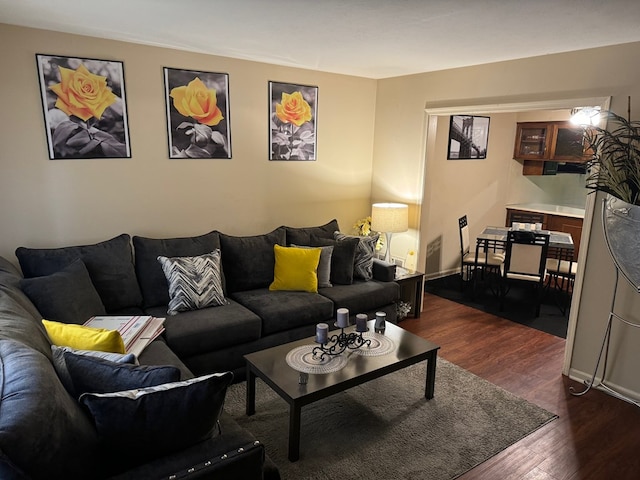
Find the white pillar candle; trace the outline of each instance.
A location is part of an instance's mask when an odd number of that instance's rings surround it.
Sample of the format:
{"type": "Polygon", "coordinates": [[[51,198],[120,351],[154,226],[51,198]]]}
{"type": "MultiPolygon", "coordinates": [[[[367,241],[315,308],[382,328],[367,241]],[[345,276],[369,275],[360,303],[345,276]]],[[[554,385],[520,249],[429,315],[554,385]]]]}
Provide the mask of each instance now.
{"type": "Polygon", "coordinates": [[[348,327],[349,323],[349,310],[346,308],[340,308],[338,309],[337,310],[337,326],[340,328],[344,328],[348,327]]]}

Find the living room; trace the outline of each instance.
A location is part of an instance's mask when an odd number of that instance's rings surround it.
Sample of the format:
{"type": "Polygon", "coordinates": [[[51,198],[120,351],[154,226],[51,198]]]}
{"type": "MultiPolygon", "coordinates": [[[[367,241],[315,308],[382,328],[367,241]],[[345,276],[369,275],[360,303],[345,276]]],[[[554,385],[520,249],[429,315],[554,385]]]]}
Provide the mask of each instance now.
{"type": "MultiPolygon", "coordinates": [[[[640,97],[640,43],[631,43],[381,79],[345,75],[86,36],[1,24],[0,37],[4,66],[0,74],[2,109],[0,198],[3,233],[0,242],[0,255],[14,261],[17,246],[50,247],[98,242],[125,232],[153,237],[198,235],[216,229],[231,234],[248,235],[266,232],[284,224],[302,226],[323,224],[335,217],[345,231],[358,219],[370,214],[371,202],[392,200],[412,204],[410,226],[419,234],[419,265],[424,265],[428,239],[451,229],[449,209],[434,192],[425,157],[426,109],[578,98],[611,97],[611,109],[625,116],[627,97],[640,97]],[[39,53],[124,61],[132,155],[130,159],[88,160],[48,160],[35,57],[39,53]],[[233,153],[231,160],[168,160],[162,67],[229,73],[233,153]],[[318,160],[314,162],[268,162],[267,83],[273,80],[319,86],[318,160]]],[[[609,311],[615,273],[603,240],[599,198],[591,198],[584,262],[578,298],[572,309],[563,372],[581,380],[591,377],[609,311]]],[[[615,337],[618,355],[611,380],[632,396],[640,399],[640,381],[634,369],[640,355],[636,350],[637,334],[615,337]]],[[[484,175],[481,163],[464,167],[463,176],[473,176],[475,191],[465,191],[469,198],[490,193],[492,179],[484,175]]],[[[640,304],[633,291],[625,286],[621,310],[636,313],[640,304]]],[[[485,222],[503,223],[497,202],[485,222]]],[[[447,236],[443,241],[457,246],[457,237],[447,236]]]]}

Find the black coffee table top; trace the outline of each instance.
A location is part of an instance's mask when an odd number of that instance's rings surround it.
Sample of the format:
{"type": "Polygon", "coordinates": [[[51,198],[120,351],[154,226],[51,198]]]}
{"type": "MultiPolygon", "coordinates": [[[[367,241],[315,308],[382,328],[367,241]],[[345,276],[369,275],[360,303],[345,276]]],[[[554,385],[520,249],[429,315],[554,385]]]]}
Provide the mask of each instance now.
{"type": "MultiPolygon", "coordinates": [[[[441,347],[397,326],[388,322],[384,334],[394,342],[395,350],[387,354],[378,356],[365,356],[350,352],[346,366],[339,371],[319,374],[308,374],[307,384],[299,384],[299,372],[288,365],[285,358],[288,352],[299,346],[315,344],[313,337],[282,345],[246,355],[245,358],[260,377],[283,398],[289,402],[298,401],[307,404],[324,397],[381,376],[432,356],[441,347]]],[[[369,329],[373,330],[375,320],[368,322],[369,329]]],[[[355,330],[354,325],[344,330],[348,333],[355,330]]],[[[330,335],[339,331],[330,331],[330,335]]]]}

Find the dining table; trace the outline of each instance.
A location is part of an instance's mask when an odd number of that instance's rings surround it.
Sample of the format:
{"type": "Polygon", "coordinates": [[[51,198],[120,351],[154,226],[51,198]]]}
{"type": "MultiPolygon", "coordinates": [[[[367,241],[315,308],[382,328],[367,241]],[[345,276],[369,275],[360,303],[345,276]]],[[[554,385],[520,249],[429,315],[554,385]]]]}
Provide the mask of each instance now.
{"type": "MultiPolygon", "coordinates": [[[[503,243],[506,247],[507,236],[509,231],[513,230],[513,227],[486,226],[483,230],[477,237],[476,249],[482,248],[486,250],[490,245],[495,246],[503,243]]],[[[549,246],[557,248],[573,250],[574,246],[573,239],[570,233],[558,231],[542,230],[532,230],[529,228],[519,228],[520,231],[534,231],[549,234],[549,246]]]]}

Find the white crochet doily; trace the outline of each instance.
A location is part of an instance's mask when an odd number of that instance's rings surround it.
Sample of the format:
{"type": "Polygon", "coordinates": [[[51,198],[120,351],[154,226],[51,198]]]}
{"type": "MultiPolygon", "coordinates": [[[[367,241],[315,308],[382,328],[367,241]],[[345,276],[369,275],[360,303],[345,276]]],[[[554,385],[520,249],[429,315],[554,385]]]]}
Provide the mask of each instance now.
{"type": "Polygon", "coordinates": [[[313,344],[311,345],[306,345],[295,348],[286,354],[286,362],[292,368],[300,372],[306,373],[319,374],[335,372],[343,368],[347,362],[346,356],[342,355],[330,356],[332,355],[324,355],[324,359],[320,359],[320,355],[314,356],[312,352],[317,345],[313,344]]]}
{"type": "Polygon", "coordinates": [[[369,331],[363,333],[363,338],[371,341],[370,346],[363,346],[357,349],[353,350],[354,353],[365,356],[379,356],[387,354],[395,350],[395,346],[394,342],[383,334],[369,331]]]}

